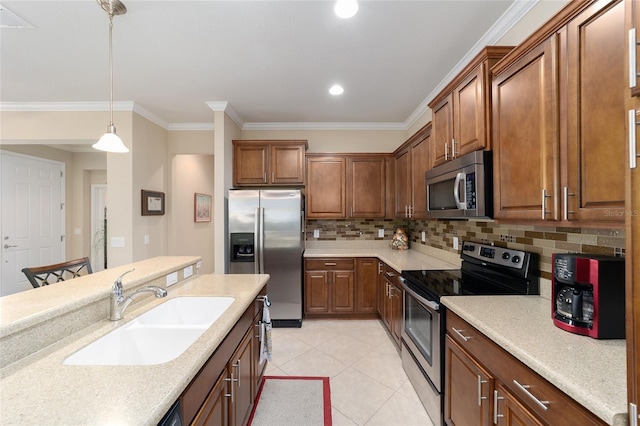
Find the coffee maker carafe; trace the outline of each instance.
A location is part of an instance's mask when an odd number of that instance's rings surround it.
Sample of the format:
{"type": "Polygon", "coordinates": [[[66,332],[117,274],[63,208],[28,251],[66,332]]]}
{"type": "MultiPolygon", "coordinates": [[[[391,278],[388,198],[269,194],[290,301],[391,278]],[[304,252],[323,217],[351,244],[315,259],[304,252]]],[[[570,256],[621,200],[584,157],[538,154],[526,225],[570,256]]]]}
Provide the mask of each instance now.
{"type": "Polygon", "coordinates": [[[598,339],[617,338],[625,338],[625,303],[624,299],[625,275],[624,258],[605,256],[581,254],[552,254],[553,275],[552,280],[553,295],[552,304],[552,316],[554,324],[564,330],[598,339]]]}

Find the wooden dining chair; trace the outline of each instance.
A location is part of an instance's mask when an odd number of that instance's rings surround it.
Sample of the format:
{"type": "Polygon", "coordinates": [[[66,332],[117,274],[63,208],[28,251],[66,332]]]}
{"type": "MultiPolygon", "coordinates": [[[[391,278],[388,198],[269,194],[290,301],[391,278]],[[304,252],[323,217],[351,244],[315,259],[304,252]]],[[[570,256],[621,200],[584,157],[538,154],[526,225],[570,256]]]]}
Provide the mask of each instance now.
{"type": "Polygon", "coordinates": [[[91,265],[88,257],[77,259],[57,264],[37,267],[23,268],[22,271],[34,288],[52,284],[92,273],[91,265]]]}

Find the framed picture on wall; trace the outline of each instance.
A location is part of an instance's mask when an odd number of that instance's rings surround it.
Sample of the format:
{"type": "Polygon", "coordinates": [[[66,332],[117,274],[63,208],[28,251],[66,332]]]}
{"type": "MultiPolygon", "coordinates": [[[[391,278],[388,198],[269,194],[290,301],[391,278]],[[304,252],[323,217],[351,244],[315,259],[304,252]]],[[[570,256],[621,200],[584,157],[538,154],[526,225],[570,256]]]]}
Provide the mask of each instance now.
{"type": "Polygon", "coordinates": [[[143,190],[141,191],[142,197],[141,206],[142,216],[153,215],[164,215],[165,211],[165,194],[162,192],[143,190]]]}
{"type": "Polygon", "coordinates": [[[194,222],[211,222],[211,203],[212,199],[211,195],[195,193],[194,198],[194,222]]]}

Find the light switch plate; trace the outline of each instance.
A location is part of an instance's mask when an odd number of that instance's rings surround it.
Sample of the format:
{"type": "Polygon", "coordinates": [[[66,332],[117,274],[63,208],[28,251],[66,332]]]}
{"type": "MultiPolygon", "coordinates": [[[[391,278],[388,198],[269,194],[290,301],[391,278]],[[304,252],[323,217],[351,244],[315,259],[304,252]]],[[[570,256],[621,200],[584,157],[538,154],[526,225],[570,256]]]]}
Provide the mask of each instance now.
{"type": "Polygon", "coordinates": [[[167,287],[168,287],[178,282],[178,275],[177,271],[174,271],[166,276],[166,283],[167,287]]]}
{"type": "Polygon", "coordinates": [[[144,235],[144,244],[147,245],[150,243],[150,239],[149,235],[144,235]]]}
{"type": "Polygon", "coordinates": [[[422,242],[426,242],[426,232],[424,231],[422,231],[421,236],[421,240],[422,242]]]}
{"type": "Polygon", "coordinates": [[[459,248],[459,240],[457,236],[454,236],[453,239],[453,248],[454,250],[458,250],[459,248]]]}
{"type": "Polygon", "coordinates": [[[380,238],[384,238],[384,235],[385,233],[383,228],[380,228],[378,231],[378,237],[380,238]]]}
{"type": "Polygon", "coordinates": [[[313,237],[315,238],[319,238],[320,234],[320,233],[319,229],[315,229],[313,232],[313,237]]]}
{"type": "Polygon", "coordinates": [[[125,237],[111,237],[111,247],[119,247],[117,248],[125,247],[125,237]]]}
{"type": "Polygon", "coordinates": [[[193,275],[193,265],[189,265],[183,269],[183,278],[185,279],[193,275]]]}

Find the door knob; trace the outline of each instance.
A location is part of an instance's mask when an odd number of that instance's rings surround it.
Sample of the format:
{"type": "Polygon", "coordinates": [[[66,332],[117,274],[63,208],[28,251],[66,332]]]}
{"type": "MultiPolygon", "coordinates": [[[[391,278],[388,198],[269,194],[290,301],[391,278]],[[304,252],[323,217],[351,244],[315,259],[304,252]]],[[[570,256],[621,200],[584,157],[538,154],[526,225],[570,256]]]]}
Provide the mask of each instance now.
{"type": "Polygon", "coordinates": [[[6,249],[15,247],[19,247],[17,245],[13,245],[5,244],[4,247],[6,249]]]}

